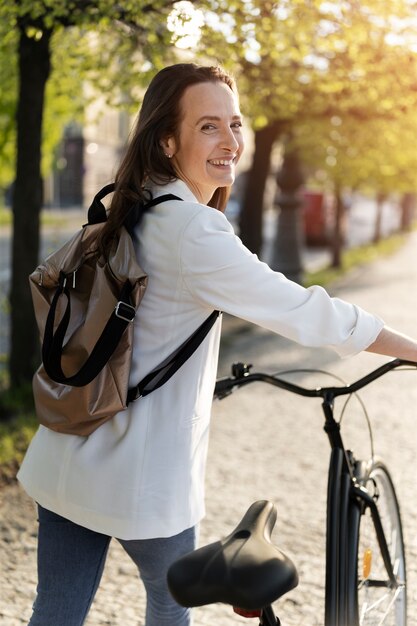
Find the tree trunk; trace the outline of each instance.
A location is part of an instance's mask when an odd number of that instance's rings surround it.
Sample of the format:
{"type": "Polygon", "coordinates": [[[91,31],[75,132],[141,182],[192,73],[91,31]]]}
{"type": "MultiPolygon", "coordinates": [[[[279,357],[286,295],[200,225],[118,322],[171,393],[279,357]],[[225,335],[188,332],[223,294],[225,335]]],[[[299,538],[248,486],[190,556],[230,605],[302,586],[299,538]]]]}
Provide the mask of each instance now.
{"type": "Polygon", "coordinates": [[[342,254],[345,238],[345,206],[339,189],[335,189],[334,206],[334,224],[333,235],[331,239],[331,257],[332,255],[331,267],[336,268],[340,268],[342,264],[342,254]]]}
{"type": "Polygon", "coordinates": [[[35,324],[28,280],[28,276],[37,266],[39,254],[39,226],[42,203],[41,154],[42,123],[45,88],[50,71],[50,44],[51,32],[45,29],[40,38],[27,36],[25,28],[21,25],[19,45],[19,88],[17,114],[17,152],[16,175],[13,198],[13,229],[11,290],[10,294],[11,312],[11,345],[9,366],[11,385],[17,386],[30,380],[33,374],[38,348],[38,336],[35,324]]]}
{"type": "Polygon", "coordinates": [[[375,228],[374,232],[373,243],[377,243],[381,240],[382,234],[382,227],[383,205],[386,198],[386,194],[382,193],[378,193],[376,199],[376,209],[375,228]]]}
{"type": "Polygon", "coordinates": [[[245,245],[255,254],[260,254],[262,246],[263,206],[265,188],[270,169],[270,161],[272,148],[280,132],[280,125],[275,123],[255,132],[254,153],[251,168],[247,173],[239,221],[240,237],[245,245]]]}
{"type": "Polygon", "coordinates": [[[404,193],[401,199],[400,206],[401,215],[400,224],[400,232],[407,232],[411,230],[413,221],[415,216],[416,202],[416,194],[412,193],[404,193]]]}
{"type": "Polygon", "coordinates": [[[279,208],[279,213],[277,223],[277,228],[272,255],[271,268],[282,273],[289,279],[302,284],[303,278],[303,269],[302,254],[304,242],[302,209],[303,201],[300,192],[304,178],[299,158],[297,152],[287,148],[284,155],[282,166],[276,177],[277,184],[280,190],[276,203],[279,208]]]}

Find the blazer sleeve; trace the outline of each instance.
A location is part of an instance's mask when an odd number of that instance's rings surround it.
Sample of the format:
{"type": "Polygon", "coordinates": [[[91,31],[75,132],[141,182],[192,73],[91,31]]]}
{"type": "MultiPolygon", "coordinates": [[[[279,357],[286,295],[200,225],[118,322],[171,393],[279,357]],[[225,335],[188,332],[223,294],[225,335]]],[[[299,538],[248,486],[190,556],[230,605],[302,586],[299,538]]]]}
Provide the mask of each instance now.
{"type": "Polygon", "coordinates": [[[204,208],[194,214],[183,231],[179,249],[182,278],[186,287],[195,299],[206,307],[218,309],[254,323],[306,346],[324,346],[333,348],[341,357],[350,356],[363,350],[375,340],[384,325],[381,319],[348,302],[330,296],[323,288],[316,286],[307,289],[285,278],[283,274],[272,270],[247,249],[236,235],[225,216],[217,210],[204,208]]]}

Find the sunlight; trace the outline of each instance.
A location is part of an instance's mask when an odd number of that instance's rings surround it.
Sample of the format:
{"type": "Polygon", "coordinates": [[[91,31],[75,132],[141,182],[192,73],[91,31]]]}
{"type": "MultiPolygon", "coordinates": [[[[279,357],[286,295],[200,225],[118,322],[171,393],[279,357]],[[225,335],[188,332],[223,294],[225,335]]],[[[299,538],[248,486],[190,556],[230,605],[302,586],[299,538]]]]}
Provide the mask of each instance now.
{"type": "Polygon", "coordinates": [[[201,34],[201,28],[204,23],[204,19],[202,11],[194,8],[193,4],[187,0],[182,0],[176,3],[174,8],[170,14],[167,21],[168,29],[172,32],[175,46],[182,49],[186,49],[195,48],[198,44],[201,34]]]}

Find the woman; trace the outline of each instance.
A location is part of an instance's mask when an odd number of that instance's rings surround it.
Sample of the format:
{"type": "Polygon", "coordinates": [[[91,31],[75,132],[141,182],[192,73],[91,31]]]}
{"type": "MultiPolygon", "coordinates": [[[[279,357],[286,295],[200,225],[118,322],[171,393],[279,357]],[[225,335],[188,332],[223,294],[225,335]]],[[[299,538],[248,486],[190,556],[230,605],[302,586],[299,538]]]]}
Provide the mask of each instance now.
{"type": "MultiPolygon", "coordinates": [[[[212,310],[220,309],[310,346],[331,346],[342,356],[366,350],[417,361],[417,342],[384,327],[383,321],[352,305],[330,297],[319,287],[307,290],[266,267],[242,245],[223,214],[236,166],[243,152],[242,121],[234,81],[219,68],[180,64],[161,70],[148,87],[133,138],[118,172],[106,230],[99,244],[105,252],[132,205],[141,206],[150,198],[170,193],[181,199],[159,204],[141,215],[135,229],[137,258],[149,277],[149,285],[135,321],[135,342],[130,384],[134,384],[164,359],[204,321],[212,310]]],[[[137,401],[87,437],[59,434],[40,426],[19,473],[20,482],[39,505],[39,586],[31,626],[77,626],[83,623],[99,583],[111,537],[116,537],[137,565],[147,590],[146,626],[183,626],[190,622],[189,612],[175,604],[167,591],[165,576],[169,564],[181,554],[194,548],[197,525],[204,514],[204,476],[212,395],[216,373],[220,333],[220,320],[194,354],[161,389],[137,401]]]]}

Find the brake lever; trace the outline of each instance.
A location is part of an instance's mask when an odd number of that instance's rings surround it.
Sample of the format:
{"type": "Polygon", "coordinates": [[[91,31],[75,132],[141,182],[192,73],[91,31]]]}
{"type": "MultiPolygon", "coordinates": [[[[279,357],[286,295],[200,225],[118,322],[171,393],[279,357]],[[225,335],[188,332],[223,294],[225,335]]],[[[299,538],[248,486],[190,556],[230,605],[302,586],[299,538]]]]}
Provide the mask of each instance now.
{"type": "Polygon", "coordinates": [[[219,379],[216,382],[214,393],[214,397],[220,400],[223,399],[232,393],[234,386],[238,384],[242,378],[249,375],[252,365],[239,362],[237,363],[233,363],[232,368],[232,377],[227,377],[219,379]]]}
{"type": "Polygon", "coordinates": [[[222,379],[217,380],[216,383],[214,393],[214,398],[221,400],[232,394],[233,388],[234,379],[227,377],[222,379]]]}

